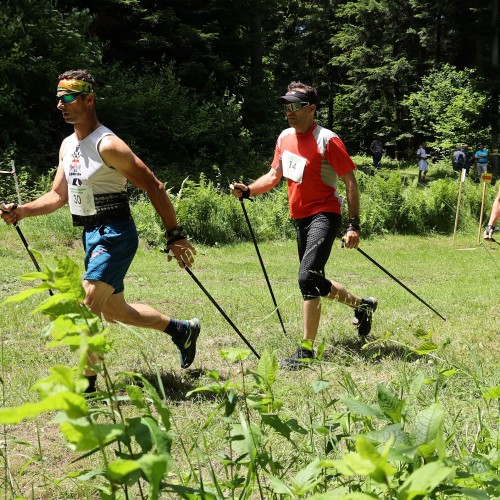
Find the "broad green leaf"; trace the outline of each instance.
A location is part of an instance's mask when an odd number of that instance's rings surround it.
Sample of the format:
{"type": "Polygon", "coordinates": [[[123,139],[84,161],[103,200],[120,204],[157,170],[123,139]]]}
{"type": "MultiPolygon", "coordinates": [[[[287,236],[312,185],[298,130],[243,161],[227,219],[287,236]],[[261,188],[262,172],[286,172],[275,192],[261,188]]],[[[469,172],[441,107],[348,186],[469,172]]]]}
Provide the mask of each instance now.
{"type": "Polygon", "coordinates": [[[396,473],[397,469],[387,462],[387,457],[394,441],[391,439],[386,443],[382,452],[381,453],[363,436],[359,436],[356,442],[356,449],[362,458],[370,460],[374,466],[374,470],[369,475],[371,478],[380,483],[388,483],[388,478],[396,473]]]}
{"type": "Polygon", "coordinates": [[[485,392],[482,395],[483,398],[488,399],[495,399],[500,398],[500,385],[497,386],[489,389],[485,392]]]}
{"type": "Polygon", "coordinates": [[[439,346],[435,343],[431,341],[427,341],[422,344],[418,347],[413,350],[418,354],[423,355],[431,353],[437,351],[439,346]]]}
{"type": "Polygon", "coordinates": [[[86,414],[88,410],[86,402],[83,396],[70,392],[60,392],[49,396],[38,402],[34,403],[27,403],[21,406],[12,408],[0,408],[0,423],[5,424],[16,424],[27,418],[34,417],[45,412],[58,410],[67,412],[69,418],[77,418],[86,414]]]}
{"type": "MultiPolygon", "coordinates": [[[[31,271],[33,272],[24,273],[20,278],[21,280],[26,281],[32,281],[41,280],[45,282],[49,280],[50,278],[49,274],[47,272],[39,271],[41,272],[35,271],[31,271]]],[[[43,283],[44,286],[47,286],[47,283],[43,283]]]]}
{"type": "Polygon", "coordinates": [[[316,486],[323,477],[319,478],[322,472],[321,462],[319,458],[316,459],[298,472],[293,479],[294,488],[296,492],[296,494],[302,496],[316,486]]]}
{"type": "Polygon", "coordinates": [[[55,365],[50,370],[55,381],[56,381],[68,388],[72,390],[74,386],[74,382],[75,370],[71,368],[65,366],[59,365],[55,365]]]}
{"type": "MultiPolygon", "coordinates": [[[[492,500],[492,496],[485,492],[477,489],[467,488],[456,488],[464,498],[478,500],[492,500]]],[[[494,498],[499,498],[500,496],[496,494],[494,498]]],[[[497,493],[500,493],[500,492],[497,488],[497,493]]]]}
{"type": "Polygon", "coordinates": [[[80,314],[70,313],[65,309],[63,304],[64,313],[53,320],[47,332],[55,340],[60,340],[65,337],[71,335],[79,335],[82,333],[91,334],[98,333],[101,329],[101,323],[98,317],[86,317],[80,314]]]}
{"type": "Polygon", "coordinates": [[[171,442],[172,444],[172,438],[170,434],[159,427],[157,422],[154,418],[149,416],[141,417],[141,422],[149,429],[151,440],[155,446],[158,453],[162,454],[166,454],[170,452],[171,442]]]}
{"type": "Polygon", "coordinates": [[[276,356],[268,351],[264,350],[258,363],[258,367],[257,371],[260,376],[266,381],[269,386],[272,386],[276,379],[276,374],[279,368],[278,362],[276,356]]]}
{"type": "Polygon", "coordinates": [[[233,390],[235,389],[231,388],[227,391],[226,395],[224,408],[225,412],[225,416],[228,417],[232,415],[234,411],[239,400],[238,394],[233,390]]]}
{"type": "Polygon", "coordinates": [[[397,500],[411,500],[417,497],[429,495],[438,486],[449,476],[454,473],[455,469],[445,465],[442,461],[438,460],[424,465],[416,470],[405,480],[398,490],[397,500]]]}
{"type": "Polygon", "coordinates": [[[122,372],[121,375],[124,376],[128,376],[140,379],[143,385],[143,392],[150,396],[153,402],[155,409],[159,413],[161,421],[166,431],[169,431],[171,426],[170,419],[170,411],[164,403],[158,394],[157,390],[152,385],[146,378],[139,374],[134,372],[122,372]]]}
{"type": "Polygon", "coordinates": [[[270,482],[270,486],[274,493],[279,494],[288,495],[293,498],[295,495],[294,490],[292,489],[285,483],[280,479],[270,474],[269,478],[270,482]]]}
{"type": "Polygon", "coordinates": [[[360,416],[368,416],[385,417],[378,407],[370,405],[358,400],[350,398],[346,396],[341,396],[340,399],[353,414],[360,416]]]}
{"type": "Polygon", "coordinates": [[[314,380],[311,385],[315,393],[323,392],[321,391],[325,390],[328,387],[330,386],[330,382],[323,380],[314,380]]]}
{"type": "Polygon", "coordinates": [[[80,420],[76,422],[65,421],[60,424],[61,431],[74,451],[89,451],[99,447],[103,447],[110,443],[115,441],[125,433],[125,426],[122,424],[91,424],[86,420],[80,420]]]}
{"type": "Polygon", "coordinates": [[[99,476],[103,476],[105,473],[105,469],[93,469],[89,470],[74,471],[67,474],[61,479],[53,479],[54,483],[57,484],[61,483],[65,479],[72,479],[74,478],[83,481],[87,481],[95,478],[99,476]]]}
{"type": "Polygon", "coordinates": [[[49,289],[43,285],[38,286],[40,287],[34,287],[23,291],[13,296],[9,297],[3,301],[0,305],[3,305],[9,303],[16,303],[21,302],[34,295],[43,291],[49,289]]]}
{"type": "Polygon", "coordinates": [[[379,444],[386,443],[390,439],[394,439],[394,446],[402,445],[403,446],[411,446],[412,442],[410,436],[407,432],[403,431],[401,424],[397,423],[398,424],[390,424],[379,430],[367,432],[365,435],[367,438],[374,441],[379,444]]]}
{"type": "Polygon", "coordinates": [[[443,427],[444,415],[442,405],[438,403],[435,403],[417,414],[415,419],[414,428],[415,444],[419,446],[432,444],[441,432],[443,427]]]}
{"type": "Polygon", "coordinates": [[[247,349],[237,348],[228,348],[220,350],[223,359],[227,359],[228,361],[233,363],[235,362],[244,360],[250,355],[251,351],[247,349]]]}
{"type": "Polygon", "coordinates": [[[67,256],[57,259],[57,268],[53,280],[55,287],[63,293],[67,293],[76,301],[83,301],[85,294],[81,282],[81,273],[77,264],[67,256]]]}
{"type": "Polygon", "coordinates": [[[316,359],[321,361],[323,358],[326,345],[325,341],[322,341],[318,346],[316,352],[316,359]]]}
{"type": "Polygon", "coordinates": [[[253,461],[252,452],[260,445],[262,438],[262,430],[259,425],[253,424],[249,427],[244,420],[244,418],[240,416],[240,423],[233,424],[230,431],[231,440],[233,449],[239,457],[248,454],[253,461]]]}
{"type": "Polygon", "coordinates": [[[359,475],[364,476],[368,476],[380,483],[387,484],[388,478],[396,473],[397,469],[387,462],[387,458],[392,441],[387,443],[381,455],[374,446],[370,444],[368,440],[362,436],[359,436],[356,442],[357,453],[353,452],[347,454],[340,460],[332,460],[331,463],[340,473],[349,476],[354,476],[359,475]]]}
{"type": "Polygon", "coordinates": [[[135,460],[123,459],[117,459],[108,465],[107,470],[107,474],[110,479],[114,481],[123,482],[130,473],[136,472],[140,470],[140,466],[139,462],[135,460]]]}
{"type": "Polygon", "coordinates": [[[404,401],[399,399],[395,394],[386,387],[381,384],[378,384],[377,389],[377,394],[379,406],[382,411],[388,417],[395,423],[400,423],[402,411],[405,405],[404,401]]]}
{"type": "Polygon", "coordinates": [[[423,372],[418,372],[418,373],[412,381],[411,380],[410,387],[410,392],[411,396],[416,397],[419,393],[421,389],[423,384],[424,384],[425,376],[423,372]]]}
{"type": "Polygon", "coordinates": [[[75,300],[71,294],[61,293],[57,293],[52,295],[47,298],[39,305],[35,308],[34,312],[41,312],[47,315],[53,316],[54,318],[58,316],[57,311],[62,311],[67,310],[70,306],[74,309],[77,308],[81,310],[83,306],[81,306],[79,302],[75,300]]]}
{"type": "Polygon", "coordinates": [[[144,410],[149,408],[145,400],[142,390],[138,386],[134,385],[127,385],[126,388],[127,395],[128,395],[132,404],[138,408],[144,410]]]}
{"type": "Polygon", "coordinates": [[[262,413],[261,416],[262,423],[271,427],[277,432],[284,437],[289,440],[291,435],[292,430],[283,422],[277,414],[272,414],[262,413]]]}
{"type": "Polygon", "coordinates": [[[161,481],[167,472],[171,459],[169,454],[147,454],[139,458],[138,462],[149,483],[149,494],[148,498],[152,500],[157,500],[158,498],[161,481]]]}
{"type": "MultiPolygon", "coordinates": [[[[111,344],[107,340],[106,336],[103,334],[95,334],[97,335],[87,336],[84,345],[90,350],[98,354],[105,354],[109,352],[111,348],[111,344]]],[[[81,346],[82,342],[82,334],[78,336],[69,336],[65,337],[58,341],[52,341],[47,343],[47,347],[53,347],[63,345],[65,345],[75,349],[81,346]]]]}
{"type": "Polygon", "coordinates": [[[446,377],[450,377],[459,372],[459,370],[452,368],[447,368],[449,369],[444,369],[440,371],[440,375],[442,375],[446,377]]]}

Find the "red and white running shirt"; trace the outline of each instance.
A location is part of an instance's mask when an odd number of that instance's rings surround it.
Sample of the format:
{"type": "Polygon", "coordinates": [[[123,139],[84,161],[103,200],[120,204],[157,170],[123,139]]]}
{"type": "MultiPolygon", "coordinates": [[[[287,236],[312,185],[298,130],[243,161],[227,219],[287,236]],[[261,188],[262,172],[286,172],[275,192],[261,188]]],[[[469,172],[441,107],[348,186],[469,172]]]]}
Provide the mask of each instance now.
{"type": "Polygon", "coordinates": [[[273,161],[271,167],[281,171],[286,178],[287,176],[290,216],[295,219],[307,217],[322,212],[341,213],[341,200],[336,191],[339,176],[345,175],[356,168],[346,149],[344,144],[337,134],[319,125],[315,124],[308,132],[302,134],[296,133],[294,128],[285,129],[277,139],[273,161]]]}

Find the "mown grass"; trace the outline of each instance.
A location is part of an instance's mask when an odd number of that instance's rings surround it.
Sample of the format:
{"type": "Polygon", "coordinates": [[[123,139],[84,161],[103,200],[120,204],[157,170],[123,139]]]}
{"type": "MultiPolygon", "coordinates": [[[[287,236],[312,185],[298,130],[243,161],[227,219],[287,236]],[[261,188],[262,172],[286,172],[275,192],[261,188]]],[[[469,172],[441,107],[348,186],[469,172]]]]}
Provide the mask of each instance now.
{"type": "MultiPolygon", "coordinates": [[[[481,389],[499,385],[498,363],[500,248],[494,243],[476,245],[476,233],[459,234],[454,246],[451,236],[377,236],[363,243],[361,248],[447,318],[445,322],[355,250],[344,250],[336,243],[325,274],[341,282],[356,295],[378,297],[380,304],[375,316],[370,345],[362,348],[351,325],[352,313],[346,306],[324,300],[318,342],[325,342],[324,362],[301,372],[279,371],[274,391],[284,402],[283,413],[303,423],[317,419],[322,397],[312,389],[314,380],[328,380],[331,397],[354,392],[370,402],[376,400],[376,386],[381,383],[400,391],[421,371],[429,382],[419,397],[422,407],[438,399],[444,405],[450,452],[458,455],[477,446],[478,430],[485,420],[494,429],[498,424],[498,411],[487,412],[476,403],[481,389]],[[425,333],[440,347],[431,356],[418,356],[413,352],[425,333]],[[457,366],[461,372],[443,382],[442,371],[457,366]]],[[[178,475],[188,477],[190,466],[198,460],[196,447],[186,454],[203,433],[205,451],[222,475],[223,469],[215,464],[227,445],[224,437],[224,421],[216,419],[202,434],[202,427],[220,403],[216,398],[200,394],[187,398],[185,393],[209,382],[207,372],[217,370],[222,380],[241,378],[240,367],[220,358],[220,349],[246,346],[187,273],[167,261],[163,253],[142,243],[128,275],[125,291],[129,301],[147,303],[176,318],[200,317],[202,326],[197,358],[190,370],[179,370],[177,351],[164,333],[143,330],[133,334],[126,328],[113,324],[109,333],[114,346],[106,362],[111,373],[134,370],[153,380],[156,368],[160,371],[174,424],[172,454],[178,475]]],[[[259,353],[269,349],[282,359],[293,352],[302,336],[301,300],[296,283],[297,265],[296,249],[293,240],[259,244],[287,332],[281,329],[252,243],[215,247],[197,246],[198,254],[193,272],[259,353]]],[[[4,486],[11,473],[21,493],[28,498],[84,498],[89,492],[78,482],[54,483],[53,479],[82,466],[82,462],[71,464],[76,455],[68,450],[50,418],[39,417],[33,422],[4,427],[4,486]]],[[[0,310],[3,407],[18,405],[36,398],[30,388],[39,379],[44,378],[54,364],[76,364],[67,350],[47,348],[43,335],[46,319],[30,313],[41,299],[36,297],[16,305],[4,305],[0,310]]],[[[68,219],[64,211],[44,219],[28,219],[20,225],[31,246],[41,251],[48,261],[64,253],[82,265],[82,253],[76,232],[70,229],[63,239],[52,229],[68,219]]],[[[20,275],[34,268],[14,228],[0,224],[0,301],[30,286],[18,279],[20,275]]],[[[298,470],[308,462],[308,455],[301,455],[292,469],[298,470]]],[[[257,359],[251,356],[243,364],[244,368],[255,369],[257,359]]],[[[275,452],[284,459],[289,451],[286,447],[275,452]]],[[[94,456],[83,462],[96,467],[94,456]]]]}

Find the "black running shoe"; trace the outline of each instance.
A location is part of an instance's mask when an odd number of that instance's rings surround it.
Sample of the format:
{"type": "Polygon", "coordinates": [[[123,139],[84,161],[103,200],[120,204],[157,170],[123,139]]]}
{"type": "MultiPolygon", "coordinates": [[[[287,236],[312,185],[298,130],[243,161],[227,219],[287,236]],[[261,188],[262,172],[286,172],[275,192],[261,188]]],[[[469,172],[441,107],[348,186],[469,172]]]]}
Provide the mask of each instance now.
{"type": "Polygon", "coordinates": [[[373,312],[377,309],[377,299],[370,297],[362,300],[362,303],[359,307],[355,309],[353,323],[356,327],[358,331],[359,337],[366,338],[371,331],[372,317],[373,312]]]}
{"type": "Polygon", "coordinates": [[[287,370],[298,370],[306,367],[309,362],[314,359],[315,355],[313,350],[307,349],[303,347],[299,347],[293,355],[288,358],[284,359],[281,363],[281,368],[287,370]]]}
{"type": "Polygon", "coordinates": [[[189,325],[183,335],[176,339],[172,338],[175,345],[179,348],[180,354],[180,364],[181,368],[188,368],[194,361],[196,353],[196,344],[200,331],[200,322],[198,318],[194,318],[188,321],[189,325]]]}

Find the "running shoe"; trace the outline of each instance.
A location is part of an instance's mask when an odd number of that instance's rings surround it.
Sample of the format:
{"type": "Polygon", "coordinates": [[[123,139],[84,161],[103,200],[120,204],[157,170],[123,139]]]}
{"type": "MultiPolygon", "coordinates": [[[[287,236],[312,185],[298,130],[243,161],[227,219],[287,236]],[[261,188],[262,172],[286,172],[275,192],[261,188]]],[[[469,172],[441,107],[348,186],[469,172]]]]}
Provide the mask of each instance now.
{"type": "Polygon", "coordinates": [[[297,350],[295,353],[288,358],[284,359],[281,363],[281,368],[287,370],[298,370],[307,367],[307,364],[311,362],[315,357],[314,351],[310,349],[307,349],[301,346],[297,350]]]}
{"type": "Polygon", "coordinates": [[[376,298],[370,297],[362,300],[362,304],[354,311],[355,316],[353,320],[353,325],[355,325],[358,331],[359,336],[363,338],[363,339],[367,337],[371,330],[372,322],[372,315],[377,308],[378,303],[376,298]]]}
{"type": "Polygon", "coordinates": [[[172,340],[179,349],[180,353],[180,366],[184,369],[189,367],[194,361],[196,353],[196,344],[200,331],[200,321],[196,317],[188,321],[188,325],[184,334],[178,338],[172,340]]]}

